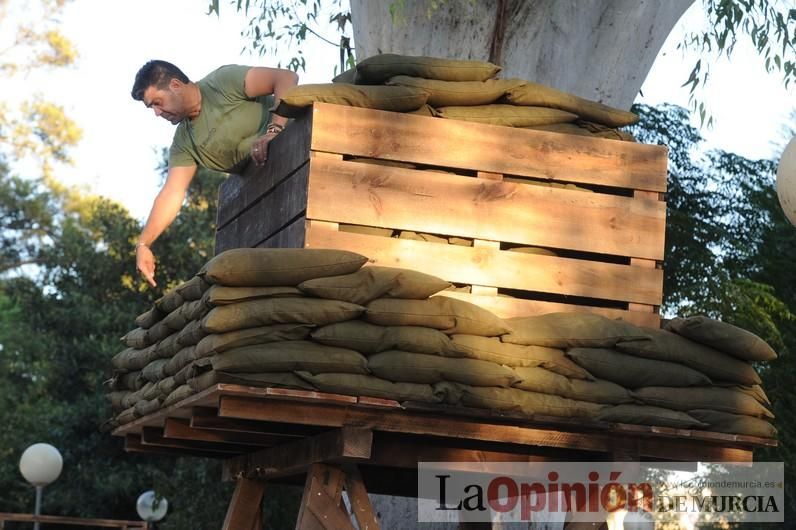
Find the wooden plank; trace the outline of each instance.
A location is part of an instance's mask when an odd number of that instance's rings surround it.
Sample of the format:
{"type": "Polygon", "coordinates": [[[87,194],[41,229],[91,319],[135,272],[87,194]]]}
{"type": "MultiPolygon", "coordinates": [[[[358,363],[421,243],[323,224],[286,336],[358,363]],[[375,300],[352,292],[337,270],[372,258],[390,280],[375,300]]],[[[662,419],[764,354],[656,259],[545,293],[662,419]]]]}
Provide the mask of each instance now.
{"type": "Polygon", "coordinates": [[[179,449],[150,445],[145,445],[141,443],[141,436],[137,434],[127,434],[125,437],[125,443],[124,448],[125,452],[134,453],[143,453],[156,455],[173,456],[183,457],[188,456],[217,459],[227,457],[224,453],[195,450],[179,449]]]}
{"type": "Polygon", "coordinates": [[[224,418],[218,417],[216,409],[198,407],[193,408],[190,421],[193,428],[205,430],[217,430],[236,433],[248,433],[293,438],[298,438],[318,434],[322,428],[303,425],[279,423],[281,424],[224,418]]]}
{"type": "Polygon", "coordinates": [[[554,312],[586,312],[598,314],[613,319],[619,318],[638,326],[660,328],[660,316],[654,313],[629,311],[618,309],[589,306],[584,306],[497,296],[480,296],[467,293],[462,293],[450,291],[445,291],[439,294],[467,301],[478,305],[502,318],[510,318],[536,315],[554,312]]]}
{"type": "Polygon", "coordinates": [[[305,217],[300,215],[292,222],[265,240],[257,245],[257,247],[268,248],[303,248],[305,240],[306,222],[305,217]]]}
{"type": "Polygon", "coordinates": [[[433,243],[311,228],[306,235],[306,245],[311,248],[332,248],[345,249],[365,255],[376,265],[415,269],[444,279],[451,282],[595,298],[609,300],[661,304],[663,271],[625,265],[497,250],[493,248],[468,247],[433,243]]]}
{"type": "Polygon", "coordinates": [[[191,451],[196,450],[211,453],[218,453],[229,456],[252,450],[251,447],[235,444],[207,442],[203,441],[168,439],[163,436],[163,429],[155,427],[144,427],[141,438],[141,442],[143,446],[154,446],[166,448],[191,451]]]}
{"type": "Polygon", "coordinates": [[[222,396],[219,409],[219,416],[254,420],[279,421],[336,427],[353,425],[378,431],[411,433],[418,435],[491,441],[499,442],[605,452],[636,449],[644,457],[681,460],[702,458],[708,461],[746,461],[751,459],[751,450],[711,445],[702,440],[658,439],[641,438],[631,439],[602,432],[596,433],[569,432],[520,426],[478,422],[465,418],[415,414],[394,410],[375,410],[307,403],[283,403],[278,406],[265,406],[261,400],[234,396],[222,396]]]}
{"type": "Polygon", "coordinates": [[[357,522],[359,530],[380,530],[380,525],[375,515],[367,492],[360,473],[357,466],[351,463],[343,464],[343,469],[345,473],[345,488],[351,504],[351,511],[357,522]]]}
{"type": "Polygon", "coordinates": [[[225,462],[223,476],[226,481],[240,477],[255,478],[270,478],[294,475],[302,473],[315,463],[326,462],[333,462],[351,459],[366,460],[371,456],[372,434],[370,430],[344,426],[315,436],[294,441],[231,459],[225,462]]]}
{"type": "Polygon", "coordinates": [[[340,509],[342,489],[344,484],[344,476],[341,470],[334,467],[321,464],[314,464],[308,472],[296,525],[296,530],[354,530],[350,518],[340,509]]]}
{"type": "Polygon", "coordinates": [[[311,160],[307,217],[312,219],[391,228],[547,247],[651,259],[664,259],[665,204],[658,201],[476,178],[433,172],[323,159],[311,160]]]}
{"type": "Polygon", "coordinates": [[[246,247],[253,247],[266,240],[295,221],[304,211],[306,207],[308,175],[308,165],[305,164],[289,177],[275,186],[266,194],[216,232],[216,254],[229,248],[246,247]]]}
{"type": "MultiPolygon", "coordinates": [[[[495,252],[500,251],[500,241],[494,241],[484,240],[478,239],[473,239],[473,247],[477,249],[490,249],[495,252]]],[[[498,292],[498,288],[493,286],[473,285],[471,287],[471,293],[476,295],[493,296],[497,296],[498,292]]],[[[489,177],[483,177],[484,173],[479,172],[479,178],[491,178],[489,177]]],[[[500,178],[492,178],[492,180],[498,180],[502,179],[502,175],[496,175],[500,178]]],[[[485,174],[489,176],[493,174],[485,174]]]]}
{"type": "Polygon", "coordinates": [[[358,108],[316,103],[314,107],[311,149],[344,154],[506,174],[665,192],[668,160],[666,147],[576,136],[442,119],[430,120],[424,117],[358,108]]]}
{"type": "Polygon", "coordinates": [[[0,528],[3,528],[2,522],[37,522],[45,524],[56,524],[73,525],[89,527],[123,528],[129,530],[143,530],[147,528],[147,523],[142,521],[135,521],[108,519],[100,519],[62,516],[25,514],[0,512],[0,528]]]}
{"type": "Polygon", "coordinates": [[[253,529],[261,514],[262,503],[265,490],[265,481],[245,479],[238,480],[223,523],[222,530],[234,530],[253,529]]]}
{"type": "Polygon", "coordinates": [[[219,201],[217,217],[217,227],[222,228],[278,185],[282,181],[291,175],[309,159],[311,116],[296,120],[272,141],[269,146],[269,159],[264,166],[249,164],[242,175],[232,175],[219,186],[219,201]]]}
{"type": "Polygon", "coordinates": [[[257,447],[267,447],[283,443],[295,438],[294,436],[285,436],[228,431],[192,428],[190,419],[174,418],[167,418],[163,432],[164,438],[200,441],[227,444],[249,445],[257,447]]]}

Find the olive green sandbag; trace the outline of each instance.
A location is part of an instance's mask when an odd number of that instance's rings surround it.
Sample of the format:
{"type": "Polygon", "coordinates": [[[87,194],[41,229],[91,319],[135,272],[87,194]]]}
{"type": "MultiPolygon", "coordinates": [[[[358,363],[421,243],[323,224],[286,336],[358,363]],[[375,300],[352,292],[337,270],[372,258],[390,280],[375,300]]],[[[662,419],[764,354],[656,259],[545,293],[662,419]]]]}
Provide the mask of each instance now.
{"type": "Polygon", "coordinates": [[[137,328],[127,332],[123,337],[122,335],[121,340],[127,347],[138,349],[142,349],[154,343],[149,338],[148,330],[143,328],[137,328]]]}
{"type": "Polygon", "coordinates": [[[182,311],[183,316],[186,322],[202,319],[201,318],[210,311],[211,307],[206,302],[204,298],[202,299],[185,303],[178,311],[182,311]]]}
{"type": "Polygon", "coordinates": [[[155,344],[168,336],[174,331],[168,327],[163,320],[160,320],[151,327],[147,329],[147,342],[150,344],[155,344]]]}
{"type": "Polygon", "coordinates": [[[139,401],[145,399],[145,396],[150,396],[150,393],[155,386],[152,382],[147,382],[142,388],[125,396],[121,399],[121,403],[122,407],[127,408],[132,406],[139,401]]]}
{"type": "Polygon", "coordinates": [[[346,70],[334,77],[332,80],[333,83],[338,83],[355,84],[356,80],[356,67],[354,67],[346,70]]]}
{"type": "Polygon", "coordinates": [[[424,90],[429,94],[427,104],[433,107],[487,105],[493,103],[503,96],[510,90],[518,87],[525,83],[522,79],[490,79],[483,81],[446,81],[401,75],[392,77],[386,81],[386,85],[405,86],[412,87],[424,90]]]}
{"type": "Polygon", "coordinates": [[[156,382],[152,382],[152,384],[143,388],[142,387],[142,392],[141,396],[143,400],[150,400],[155,399],[160,397],[160,392],[156,382]]]}
{"type": "Polygon", "coordinates": [[[341,373],[312,374],[308,372],[296,372],[296,374],[319,390],[324,392],[355,396],[363,396],[402,401],[411,401],[431,403],[437,403],[441,400],[434,392],[431,385],[410,383],[396,383],[368,375],[341,373]]]}
{"type": "Polygon", "coordinates": [[[561,110],[536,106],[520,106],[496,104],[476,106],[451,106],[441,107],[436,110],[438,117],[450,119],[494,125],[514,127],[527,127],[531,126],[570,122],[577,118],[577,115],[561,110]]]}
{"type": "Polygon", "coordinates": [[[122,389],[133,390],[137,390],[141,388],[147,382],[143,379],[140,370],[118,375],[118,386],[122,389]]]}
{"type": "Polygon", "coordinates": [[[162,311],[163,313],[167,314],[174,310],[184,303],[184,300],[176,289],[171,289],[164,294],[161,298],[157,299],[154,303],[155,307],[162,311]]]}
{"type": "Polygon", "coordinates": [[[709,347],[693,341],[672,332],[650,328],[644,328],[644,332],[649,336],[650,340],[620,342],[615,346],[618,350],[642,357],[680,363],[703,373],[709,377],[715,382],[725,381],[745,385],[753,385],[760,384],[761,380],[754,368],[748,363],[709,347]]]}
{"type": "Polygon", "coordinates": [[[155,359],[144,367],[141,372],[145,380],[152,382],[157,382],[170,374],[165,374],[165,367],[169,360],[167,359],[155,359]]]}
{"type": "Polygon", "coordinates": [[[300,297],[304,294],[295,287],[291,286],[251,287],[231,287],[219,285],[214,285],[204,294],[204,302],[210,307],[232,304],[251,300],[267,298],[279,298],[300,297]]]}
{"type": "Polygon", "coordinates": [[[602,348],[573,348],[566,351],[567,356],[580,366],[596,377],[602,379],[616,383],[630,389],[648,386],[663,386],[680,387],[706,385],[710,385],[711,381],[706,375],[681,364],[638,357],[617,352],[614,350],[602,348]]]}
{"type": "Polygon", "coordinates": [[[507,92],[505,99],[513,105],[538,106],[564,110],[572,113],[584,119],[611,127],[620,127],[637,123],[640,118],[633,113],[610,107],[606,105],[579,97],[538,83],[526,82],[525,84],[512,89],[507,92]]]}
{"type": "Polygon", "coordinates": [[[562,350],[538,346],[528,346],[518,345],[501,342],[500,338],[491,338],[462,334],[452,335],[453,346],[458,354],[466,357],[488,361],[515,367],[541,367],[561,375],[576,379],[594,379],[588,372],[566,357],[562,350]]]}
{"type": "Polygon", "coordinates": [[[418,233],[413,231],[401,231],[398,236],[399,239],[407,239],[417,241],[422,241],[441,244],[448,244],[448,239],[438,236],[431,234],[422,233],[418,233]]]}
{"type": "Polygon", "coordinates": [[[308,338],[314,326],[310,325],[292,324],[279,324],[242,329],[220,334],[210,334],[203,338],[196,346],[195,357],[199,359],[234,348],[256,344],[262,344],[270,342],[301,340],[308,338]]]}
{"type": "Polygon", "coordinates": [[[191,387],[186,384],[182,384],[170,393],[163,401],[161,405],[162,408],[168,407],[181,401],[189,397],[195,393],[191,387]]]}
{"type": "Polygon", "coordinates": [[[647,339],[647,334],[637,327],[625,322],[611,319],[592,313],[568,312],[559,312],[535,316],[507,319],[506,323],[512,328],[512,332],[501,337],[502,342],[526,345],[535,345],[556,348],[572,348],[576,347],[595,348],[609,348],[623,340],[647,339]]]}
{"type": "Polygon", "coordinates": [[[498,65],[483,61],[451,59],[423,56],[412,56],[386,53],[369,57],[356,64],[356,83],[364,83],[377,84],[399,75],[447,81],[483,81],[493,77],[502,69],[498,65]]]}
{"type": "Polygon", "coordinates": [[[138,418],[138,417],[133,406],[131,406],[116,416],[115,420],[119,425],[123,425],[131,422],[138,418]]]}
{"type": "Polygon", "coordinates": [[[706,425],[695,418],[684,412],[660,407],[631,404],[622,404],[603,409],[599,414],[597,419],[608,422],[634,424],[688,429],[693,428],[704,428],[706,425]]]}
{"type": "Polygon", "coordinates": [[[689,415],[708,425],[704,428],[709,431],[767,438],[777,438],[777,429],[769,422],[760,418],[705,409],[688,410],[689,415]]]}
{"type": "Polygon", "coordinates": [[[425,104],[428,98],[428,94],[425,90],[404,86],[365,86],[342,83],[331,83],[327,84],[308,84],[295,86],[284,93],[277,107],[272,111],[276,114],[289,118],[296,118],[301,116],[308,107],[317,102],[388,111],[401,112],[416,110],[425,104]]]}
{"type": "Polygon", "coordinates": [[[773,413],[751,396],[745,393],[730,388],[714,387],[696,387],[678,388],[657,386],[642,388],[631,391],[631,396],[646,404],[684,411],[688,410],[705,409],[764,418],[774,418],[773,413]]]}
{"type": "Polygon", "coordinates": [[[154,350],[154,346],[150,346],[142,350],[128,348],[118,353],[112,357],[111,362],[113,368],[125,372],[131,372],[140,370],[145,366],[157,358],[154,350]]]}
{"type": "Polygon", "coordinates": [[[520,380],[511,368],[494,363],[475,359],[445,357],[394,350],[390,350],[370,356],[367,361],[368,368],[375,376],[395,382],[421,383],[431,384],[447,381],[458,382],[475,386],[486,386],[509,387],[516,383],[520,380]]]}
{"type": "Polygon", "coordinates": [[[209,334],[203,329],[201,320],[196,320],[191,322],[190,322],[177,334],[176,339],[179,345],[184,346],[195,345],[209,334]]]}
{"type": "Polygon", "coordinates": [[[155,355],[159,358],[170,358],[176,354],[182,347],[179,343],[177,339],[179,335],[175,333],[165,338],[153,346],[155,355]]]}
{"type": "Polygon", "coordinates": [[[163,368],[163,373],[167,376],[173,376],[190,363],[196,360],[195,352],[196,350],[196,346],[186,346],[177,352],[174,356],[167,360],[163,368]]]}
{"type": "Polygon", "coordinates": [[[207,281],[214,284],[245,287],[258,286],[295,286],[302,282],[313,278],[348,274],[356,271],[367,261],[366,257],[349,251],[329,249],[280,249],[258,248],[239,248],[225,251],[208,261],[199,273],[207,281]]]}
{"type": "Polygon", "coordinates": [[[303,371],[314,373],[345,373],[368,374],[367,361],[360,353],[353,350],[322,345],[307,341],[285,341],[245,346],[228,350],[210,357],[209,361],[214,370],[236,373],[303,371]]]}
{"type": "Polygon", "coordinates": [[[211,370],[195,378],[189,380],[188,384],[195,392],[199,392],[217,384],[231,384],[256,387],[271,387],[290,388],[306,390],[316,390],[312,385],[291,372],[263,373],[234,373],[211,370]]]}
{"type": "Polygon", "coordinates": [[[323,344],[356,350],[367,355],[373,354],[392,349],[427,354],[447,354],[455,351],[450,337],[438,330],[431,328],[416,326],[379,326],[359,320],[352,320],[344,322],[332,324],[315,329],[311,333],[312,340],[323,344]]]}
{"type": "Polygon", "coordinates": [[[302,324],[322,325],[354,319],[358,317],[365,311],[364,307],[343,301],[308,298],[280,298],[276,299],[260,299],[234,304],[216,307],[207,314],[202,321],[202,328],[209,333],[223,333],[236,330],[266,325],[295,323],[302,324]]]}
{"type": "Polygon", "coordinates": [[[755,334],[736,326],[702,316],[697,316],[686,318],[676,318],[668,322],[665,329],[672,331],[687,338],[708,346],[742,360],[751,361],[770,361],[777,358],[777,354],[768,344],[755,334]]]}
{"type": "Polygon", "coordinates": [[[180,294],[184,301],[192,301],[201,299],[204,293],[210,286],[201,276],[194,276],[189,280],[180,285],[175,288],[176,292],[180,294]]]}
{"type": "Polygon", "coordinates": [[[513,369],[521,381],[512,385],[516,388],[529,391],[556,395],[576,400],[606,404],[619,404],[632,402],[629,391],[621,386],[606,380],[596,380],[592,381],[580,379],[571,379],[541,367],[517,367],[513,369]]]}
{"type": "Polygon", "coordinates": [[[151,327],[165,316],[165,313],[156,307],[154,306],[142,314],[141,314],[136,317],[135,322],[136,325],[141,328],[147,329],[151,327]]]}
{"type": "Polygon", "coordinates": [[[208,362],[207,365],[199,366],[198,360],[187,365],[171,377],[173,377],[174,381],[178,386],[187,384],[187,381],[198,376],[211,369],[208,362]]]}
{"type": "MultiPolygon", "coordinates": [[[[385,237],[391,237],[394,229],[369,226],[348,224],[344,224],[340,223],[338,227],[338,231],[342,232],[359,234],[372,236],[385,237]]],[[[370,159],[356,160],[365,163],[372,163],[364,160],[372,160],[370,159]]]]}
{"type": "Polygon", "coordinates": [[[161,398],[165,398],[174,390],[179,386],[175,380],[173,376],[169,376],[161,380],[156,383],[156,388],[158,393],[161,398]]]}
{"type": "Polygon", "coordinates": [[[112,410],[117,413],[124,409],[123,404],[122,406],[123,401],[131,391],[127,390],[121,390],[107,393],[106,397],[111,405],[112,410]]]}
{"type": "Polygon", "coordinates": [[[408,114],[417,115],[427,117],[437,117],[436,109],[428,104],[426,104],[415,110],[406,112],[408,114]]]}
{"type": "Polygon", "coordinates": [[[455,405],[493,410],[518,414],[529,417],[539,415],[569,418],[574,417],[590,418],[595,416],[606,405],[575,400],[548,394],[527,391],[515,388],[479,387],[450,382],[445,382],[434,385],[435,392],[442,397],[445,403],[455,405]]]}
{"type": "Polygon", "coordinates": [[[312,279],[301,283],[298,287],[301,291],[317,297],[345,301],[361,305],[365,305],[371,301],[381,297],[423,300],[449,287],[450,283],[434,276],[413,270],[399,268],[376,266],[367,266],[353,273],[346,275],[312,279]]]}
{"type": "Polygon", "coordinates": [[[509,329],[502,319],[488,311],[468,302],[443,296],[435,296],[426,300],[408,300],[385,298],[376,299],[368,304],[364,319],[372,324],[391,326],[423,326],[438,329],[448,334],[459,333],[484,336],[494,336],[506,333],[509,329]]]}
{"type": "Polygon", "coordinates": [[[772,403],[763,389],[760,385],[738,385],[730,383],[721,383],[715,386],[728,387],[747,394],[755,398],[760,403],[769,408],[771,408],[772,403]]]}
{"type": "Polygon", "coordinates": [[[142,417],[151,414],[160,410],[161,406],[161,398],[155,398],[150,400],[142,400],[138,402],[134,405],[135,412],[138,417],[142,417]]]}
{"type": "Polygon", "coordinates": [[[199,302],[200,301],[194,301],[192,302],[187,302],[164,317],[163,322],[167,326],[174,332],[179,332],[191,319],[185,319],[185,308],[187,304],[199,302]]]}

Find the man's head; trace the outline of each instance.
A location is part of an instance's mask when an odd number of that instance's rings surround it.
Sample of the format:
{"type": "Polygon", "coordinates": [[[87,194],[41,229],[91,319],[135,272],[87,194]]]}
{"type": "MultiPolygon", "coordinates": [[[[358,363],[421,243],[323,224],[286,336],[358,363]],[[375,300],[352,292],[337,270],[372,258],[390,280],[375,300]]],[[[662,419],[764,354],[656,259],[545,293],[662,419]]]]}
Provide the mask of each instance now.
{"type": "Polygon", "coordinates": [[[160,60],[153,60],[148,62],[137,72],[131,94],[135,100],[144,102],[147,107],[153,109],[156,115],[165,119],[174,124],[178,123],[188,115],[188,110],[185,99],[185,87],[190,86],[190,80],[180,69],[171,63],[160,60]]]}

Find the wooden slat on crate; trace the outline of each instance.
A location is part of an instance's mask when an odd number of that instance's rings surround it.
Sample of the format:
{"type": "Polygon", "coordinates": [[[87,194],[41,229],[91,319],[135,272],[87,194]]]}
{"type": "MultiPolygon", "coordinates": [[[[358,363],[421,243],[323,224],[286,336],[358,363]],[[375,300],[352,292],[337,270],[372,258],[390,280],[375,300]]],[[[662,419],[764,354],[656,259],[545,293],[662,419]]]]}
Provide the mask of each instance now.
{"type": "Polygon", "coordinates": [[[365,255],[376,265],[416,269],[452,282],[602,299],[660,305],[662,298],[662,271],[649,268],[506,251],[485,247],[476,248],[327,230],[313,226],[306,234],[306,246],[313,248],[334,248],[345,249],[365,255]]]}
{"type": "Polygon", "coordinates": [[[658,201],[492,180],[461,177],[456,175],[317,158],[311,160],[307,214],[309,219],[410,230],[431,233],[622,256],[663,259],[665,219],[665,204],[658,201]]]}
{"type": "Polygon", "coordinates": [[[316,103],[312,113],[312,149],[321,151],[455,168],[654,191],[666,192],[667,151],[665,147],[514,128],[510,128],[333,105],[316,103]]]}
{"type": "Polygon", "coordinates": [[[190,420],[181,418],[166,418],[163,434],[164,438],[171,439],[191,440],[220,443],[228,443],[264,447],[275,445],[296,438],[293,436],[266,435],[250,433],[222,431],[207,429],[200,429],[191,427],[190,420]]]}

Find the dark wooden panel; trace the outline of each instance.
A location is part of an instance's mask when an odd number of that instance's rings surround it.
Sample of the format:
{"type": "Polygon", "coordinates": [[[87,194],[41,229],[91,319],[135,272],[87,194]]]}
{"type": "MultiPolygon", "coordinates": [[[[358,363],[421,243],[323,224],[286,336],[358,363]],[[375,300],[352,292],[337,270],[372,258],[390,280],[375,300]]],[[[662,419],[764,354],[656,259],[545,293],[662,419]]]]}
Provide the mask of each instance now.
{"type": "Polygon", "coordinates": [[[403,229],[431,233],[622,256],[663,260],[666,205],[661,201],[484,179],[478,179],[449,174],[318,158],[310,160],[310,187],[307,210],[307,218],[335,222],[403,229]]]}
{"type": "Polygon", "coordinates": [[[611,300],[659,305],[662,300],[663,271],[658,269],[531,254],[482,247],[477,248],[343,232],[312,226],[307,233],[307,246],[313,248],[335,248],[349,250],[367,256],[374,265],[409,268],[437,276],[451,282],[611,300]]]}
{"type": "Polygon", "coordinates": [[[258,244],[257,247],[274,248],[303,248],[305,245],[306,219],[305,215],[301,215],[287,226],[264,241],[258,244]]]}
{"type": "Polygon", "coordinates": [[[412,115],[317,103],[313,110],[312,150],[314,150],[488,172],[665,192],[667,171],[667,147],[623,142],[515,128],[502,127],[451,120],[433,119],[412,115]]]}
{"type": "Polygon", "coordinates": [[[284,228],[292,221],[302,214],[306,207],[309,166],[305,164],[288,179],[282,182],[237,217],[216,232],[216,254],[231,248],[253,247],[264,241],[284,228]]]}
{"type": "Polygon", "coordinates": [[[217,218],[217,227],[222,228],[304,164],[309,158],[311,118],[309,115],[292,123],[272,141],[269,147],[269,159],[263,167],[253,163],[249,164],[242,175],[231,175],[219,188],[219,204],[217,218]]]}

